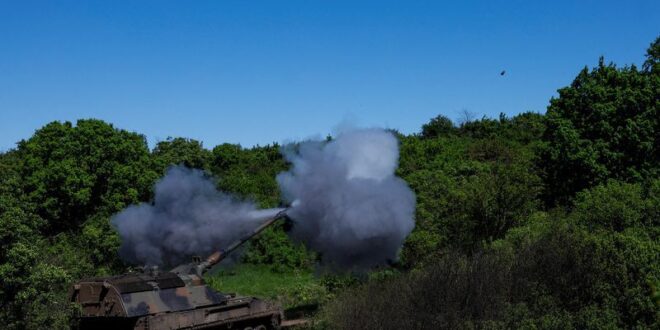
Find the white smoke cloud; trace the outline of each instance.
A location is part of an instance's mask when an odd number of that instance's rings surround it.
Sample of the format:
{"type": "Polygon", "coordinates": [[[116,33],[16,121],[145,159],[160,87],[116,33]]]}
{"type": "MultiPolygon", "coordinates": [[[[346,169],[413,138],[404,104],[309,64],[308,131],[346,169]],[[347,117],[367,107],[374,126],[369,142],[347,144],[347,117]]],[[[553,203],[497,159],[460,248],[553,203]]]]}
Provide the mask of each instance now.
{"type": "Polygon", "coordinates": [[[398,141],[392,134],[381,129],[363,129],[344,132],[331,142],[306,142],[299,145],[297,149],[287,148],[283,155],[294,165],[290,171],[279,174],[277,179],[285,199],[295,203],[287,213],[295,221],[291,233],[293,238],[303,241],[308,247],[321,253],[324,263],[333,267],[361,269],[395,260],[399,249],[414,226],[415,197],[405,181],[395,176],[394,172],[398,164],[398,141]]]}
{"type": "Polygon", "coordinates": [[[207,256],[216,250],[224,247],[256,227],[265,219],[276,214],[280,209],[256,210],[253,203],[238,200],[227,194],[217,191],[213,182],[200,170],[189,169],[181,166],[170,167],[163,179],[156,183],[153,203],[146,203],[130,206],[114,216],[110,222],[117,230],[122,240],[120,255],[123,259],[131,263],[150,265],[174,265],[189,260],[192,255],[207,256]]]}
{"type": "MultiPolygon", "coordinates": [[[[324,264],[341,269],[363,269],[395,260],[404,240],[414,227],[415,197],[405,181],[395,176],[399,155],[397,138],[383,129],[361,129],[342,132],[335,140],[329,142],[311,141],[284,150],[284,155],[292,164],[291,170],[278,174],[277,180],[285,200],[293,204],[286,214],[294,221],[290,234],[294,239],[302,241],[310,248],[321,253],[324,264]]],[[[257,210],[253,203],[239,200],[216,190],[214,182],[201,171],[177,166],[169,169],[165,176],[155,184],[154,202],[130,206],[113,217],[111,221],[122,239],[120,255],[125,261],[136,264],[172,266],[188,260],[193,255],[207,256],[216,250],[225,247],[255,228],[268,217],[272,217],[282,209],[257,210]]]]}

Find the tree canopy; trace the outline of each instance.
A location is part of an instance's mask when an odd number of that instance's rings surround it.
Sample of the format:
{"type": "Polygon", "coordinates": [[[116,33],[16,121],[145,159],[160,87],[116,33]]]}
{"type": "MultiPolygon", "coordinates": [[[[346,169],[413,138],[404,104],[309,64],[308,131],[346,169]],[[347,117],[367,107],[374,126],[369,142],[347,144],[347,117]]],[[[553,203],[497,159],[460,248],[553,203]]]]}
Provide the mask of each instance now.
{"type": "MultiPolygon", "coordinates": [[[[332,296],[318,318],[318,324],[338,328],[400,327],[495,328],[657,328],[660,279],[660,139],[658,106],[660,101],[659,38],[650,45],[642,70],[632,66],[619,67],[600,58],[596,67],[582,69],[570,85],[560,89],[544,114],[527,112],[515,116],[467,120],[458,125],[440,114],[412,134],[394,132],[399,140],[400,156],[397,174],[408,183],[417,196],[415,228],[400,251],[400,259],[387,268],[374,270],[365,277],[328,277],[322,281],[332,296]]],[[[72,307],[64,298],[68,286],[79,278],[125,272],[130,266],[118,258],[119,238],[109,221],[115,213],[132,204],[152,201],[153,186],[170,165],[179,165],[202,169],[215,179],[218,189],[255,202],[260,207],[281,207],[281,195],[274,177],[290,167],[277,144],[247,148],[233,144],[221,144],[208,149],[199,141],[178,137],[161,141],[150,151],[144,136],[96,119],[82,119],[75,123],[55,121],[44,126],[0,156],[0,319],[8,329],[68,328],[72,307]]],[[[238,262],[263,265],[273,272],[314,271],[318,257],[287,236],[291,223],[272,227],[250,243],[238,262]]]]}
{"type": "MultiPolygon", "coordinates": [[[[545,144],[540,160],[547,189],[545,197],[550,204],[567,201],[579,191],[606,182],[609,178],[630,182],[640,182],[658,176],[658,164],[660,160],[659,120],[660,92],[660,76],[657,70],[650,69],[641,71],[634,66],[618,68],[613,64],[606,64],[602,57],[597,67],[591,70],[584,68],[570,86],[560,89],[558,98],[551,100],[546,116],[547,128],[543,137],[545,144]]],[[[657,65],[658,40],[647,52],[647,69],[657,65]]]]}

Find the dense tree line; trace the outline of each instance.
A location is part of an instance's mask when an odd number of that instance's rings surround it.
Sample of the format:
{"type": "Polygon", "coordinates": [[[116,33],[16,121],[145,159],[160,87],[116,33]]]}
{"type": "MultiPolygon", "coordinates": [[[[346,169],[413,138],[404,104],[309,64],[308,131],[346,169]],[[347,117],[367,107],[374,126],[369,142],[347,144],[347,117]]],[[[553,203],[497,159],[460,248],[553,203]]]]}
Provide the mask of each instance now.
{"type": "MultiPolygon", "coordinates": [[[[392,276],[374,276],[368,281],[351,281],[350,288],[334,282],[328,285],[342,288],[323,311],[320,326],[344,328],[515,328],[642,328],[659,326],[657,288],[660,276],[660,138],[658,106],[660,101],[659,38],[650,47],[643,67],[628,66],[620,68],[601,59],[595,68],[581,70],[571,85],[559,90],[559,96],[551,100],[546,114],[531,113],[467,121],[457,125],[443,115],[432,119],[417,134],[399,135],[401,150],[398,172],[417,194],[416,228],[406,241],[392,276]]],[[[88,119],[73,123],[52,122],[0,156],[0,318],[7,328],[67,328],[72,307],[65,300],[66,287],[78,278],[123,272],[128,266],[118,259],[119,238],[108,222],[111,216],[128,205],[151,200],[153,185],[172,163],[203,169],[217,178],[217,188],[256,202],[260,207],[274,207],[281,203],[275,175],[288,168],[277,144],[247,148],[226,143],[207,150],[199,141],[176,137],[159,142],[151,151],[142,135],[119,129],[100,120],[88,119]]],[[[272,266],[273,271],[314,267],[315,255],[287,238],[285,224],[265,232],[244,252],[242,261],[272,266]]]]}
{"type": "Polygon", "coordinates": [[[418,200],[417,225],[402,252],[402,267],[410,270],[403,275],[370,282],[346,291],[326,307],[322,320],[332,328],[495,328],[556,329],[655,328],[659,326],[660,234],[660,113],[659,37],[650,47],[642,70],[632,66],[620,68],[601,59],[595,68],[582,70],[570,86],[560,89],[558,97],[551,100],[546,115],[527,113],[510,118],[471,120],[458,126],[441,115],[423,126],[420,134],[402,137],[402,157],[399,171],[416,192],[418,200]]]}

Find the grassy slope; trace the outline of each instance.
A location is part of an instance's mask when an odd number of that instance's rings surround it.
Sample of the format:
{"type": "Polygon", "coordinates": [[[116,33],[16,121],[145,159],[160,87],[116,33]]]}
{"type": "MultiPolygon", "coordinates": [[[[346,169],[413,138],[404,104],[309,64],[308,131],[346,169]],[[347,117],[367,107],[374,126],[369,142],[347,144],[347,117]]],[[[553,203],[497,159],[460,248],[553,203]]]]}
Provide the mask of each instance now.
{"type": "Polygon", "coordinates": [[[239,264],[229,268],[223,269],[206,277],[207,284],[215,290],[226,293],[235,293],[239,295],[253,296],[278,302],[288,311],[314,311],[327,297],[326,289],[310,271],[274,272],[268,266],[245,264],[239,264]]]}

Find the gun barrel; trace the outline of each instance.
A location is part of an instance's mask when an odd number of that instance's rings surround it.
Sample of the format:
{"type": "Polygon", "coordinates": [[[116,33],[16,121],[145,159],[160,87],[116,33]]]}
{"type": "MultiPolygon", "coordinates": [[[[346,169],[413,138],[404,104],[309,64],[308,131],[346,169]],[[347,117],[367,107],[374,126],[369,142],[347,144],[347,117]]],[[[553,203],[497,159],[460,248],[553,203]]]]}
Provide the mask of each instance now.
{"type": "Polygon", "coordinates": [[[216,264],[223,260],[226,256],[246,242],[273,224],[280,219],[285,217],[287,209],[284,209],[276,214],[276,215],[270,218],[249,233],[244,236],[240,239],[235,241],[227,247],[223,249],[217,251],[210,255],[202,264],[204,271],[212,267],[216,264]]]}

